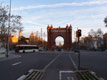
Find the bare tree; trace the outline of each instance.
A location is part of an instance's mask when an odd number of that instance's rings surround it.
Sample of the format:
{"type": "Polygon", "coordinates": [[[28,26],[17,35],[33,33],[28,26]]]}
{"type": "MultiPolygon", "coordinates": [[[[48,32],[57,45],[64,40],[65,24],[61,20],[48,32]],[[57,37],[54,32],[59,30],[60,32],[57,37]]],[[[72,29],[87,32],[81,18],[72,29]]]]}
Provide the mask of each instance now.
{"type": "MultiPolygon", "coordinates": [[[[0,29],[1,35],[2,33],[5,34],[7,33],[8,22],[9,20],[9,11],[8,6],[4,6],[0,5],[0,29]]],[[[21,21],[22,17],[18,15],[11,15],[11,19],[10,23],[11,21],[10,30],[11,34],[12,32],[16,32],[17,30],[21,31],[19,30],[23,30],[23,29],[21,21]]]]}
{"type": "Polygon", "coordinates": [[[104,21],[106,25],[107,28],[107,16],[104,20],[104,21]]]}
{"type": "Polygon", "coordinates": [[[103,31],[100,29],[98,29],[96,33],[98,37],[102,38],[103,36],[103,31]]]}
{"type": "Polygon", "coordinates": [[[90,30],[88,34],[93,37],[102,37],[103,36],[103,32],[100,28],[96,31],[95,31],[92,29],[90,30]]]}
{"type": "Polygon", "coordinates": [[[97,36],[96,31],[95,31],[92,29],[91,29],[88,34],[93,37],[97,36]]]}
{"type": "MultiPolygon", "coordinates": [[[[8,5],[7,6],[0,5],[0,39],[3,39],[4,40],[3,38],[6,38],[6,35],[7,35],[8,23],[9,23],[9,8],[8,5]]],[[[11,23],[9,32],[10,31],[10,36],[13,33],[18,31],[22,31],[23,30],[22,23],[21,23],[21,19],[23,18],[20,16],[19,15],[11,15],[10,23],[11,23]]],[[[5,40],[6,40],[6,39],[5,40]]]]}
{"type": "Polygon", "coordinates": [[[89,33],[88,40],[89,40],[89,44],[93,46],[94,48],[96,44],[97,48],[101,49],[103,46],[102,47],[103,43],[103,31],[100,29],[99,29],[95,31],[92,29],[91,29],[89,33]]]}

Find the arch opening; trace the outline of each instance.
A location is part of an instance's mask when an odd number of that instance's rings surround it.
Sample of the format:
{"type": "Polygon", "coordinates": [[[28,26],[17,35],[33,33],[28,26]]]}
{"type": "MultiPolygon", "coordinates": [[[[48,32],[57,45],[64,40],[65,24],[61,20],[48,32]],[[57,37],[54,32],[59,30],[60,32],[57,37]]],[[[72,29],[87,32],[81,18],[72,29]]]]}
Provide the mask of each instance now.
{"type": "Polygon", "coordinates": [[[57,36],[55,39],[55,49],[58,50],[62,50],[64,47],[64,38],[61,36],[57,36]]]}

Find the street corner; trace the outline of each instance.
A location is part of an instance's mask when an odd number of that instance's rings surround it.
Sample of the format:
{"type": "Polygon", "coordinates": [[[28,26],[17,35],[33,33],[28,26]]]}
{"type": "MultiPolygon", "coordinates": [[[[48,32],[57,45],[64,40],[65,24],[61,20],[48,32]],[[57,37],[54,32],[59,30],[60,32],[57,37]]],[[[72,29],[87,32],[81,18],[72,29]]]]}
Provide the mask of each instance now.
{"type": "Polygon", "coordinates": [[[0,62],[6,61],[11,59],[20,58],[21,56],[20,55],[16,55],[12,54],[8,55],[8,57],[6,57],[6,54],[2,54],[1,56],[0,54],[0,62]]]}

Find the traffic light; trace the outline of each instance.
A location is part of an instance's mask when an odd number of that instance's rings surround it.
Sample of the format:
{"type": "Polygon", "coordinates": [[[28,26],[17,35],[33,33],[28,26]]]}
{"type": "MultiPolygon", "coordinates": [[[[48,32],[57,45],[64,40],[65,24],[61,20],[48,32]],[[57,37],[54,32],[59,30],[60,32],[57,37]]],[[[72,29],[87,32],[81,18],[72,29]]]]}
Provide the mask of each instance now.
{"type": "Polygon", "coordinates": [[[80,38],[81,34],[81,29],[79,29],[78,31],[78,35],[80,38]]]}
{"type": "Polygon", "coordinates": [[[80,37],[81,35],[81,29],[78,29],[76,32],[76,37],[80,37]]]}

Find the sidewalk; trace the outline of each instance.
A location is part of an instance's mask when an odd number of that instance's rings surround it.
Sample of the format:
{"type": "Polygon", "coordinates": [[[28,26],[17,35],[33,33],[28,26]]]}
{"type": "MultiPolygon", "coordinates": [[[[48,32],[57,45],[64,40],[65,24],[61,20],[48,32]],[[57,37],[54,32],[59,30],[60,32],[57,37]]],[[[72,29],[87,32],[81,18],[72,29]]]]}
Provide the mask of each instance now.
{"type": "Polygon", "coordinates": [[[5,57],[5,54],[3,53],[4,54],[0,53],[0,59],[5,57]]]}
{"type": "Polygon", "coordinates": [[[16,54],[10,53],[8,57],[7,58],[5,54],[0,54],[0,62],[1,62],[12,59],[21,57],[21,56],[16,54]]]}

